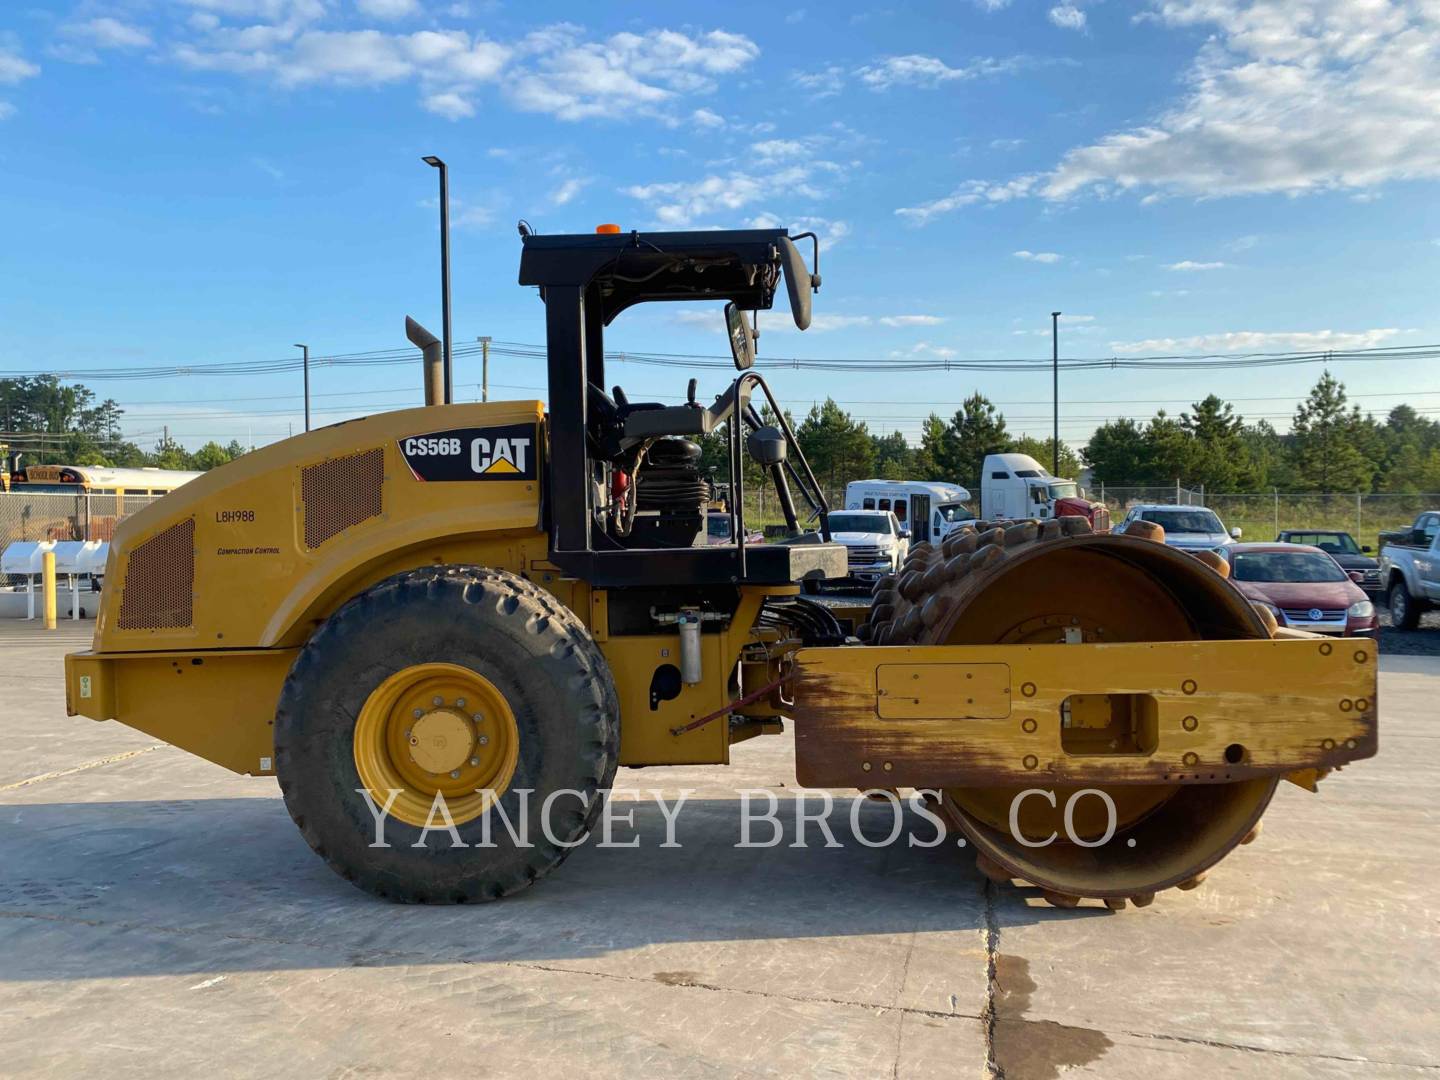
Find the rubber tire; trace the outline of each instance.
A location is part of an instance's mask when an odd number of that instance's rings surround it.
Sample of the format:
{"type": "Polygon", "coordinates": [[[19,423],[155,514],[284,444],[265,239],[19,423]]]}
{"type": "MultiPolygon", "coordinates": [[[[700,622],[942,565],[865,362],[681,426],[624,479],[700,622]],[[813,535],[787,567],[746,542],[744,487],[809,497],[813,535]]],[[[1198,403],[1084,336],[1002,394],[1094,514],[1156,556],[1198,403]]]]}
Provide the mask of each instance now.
{"type": "Polygon", "coordinates": [[[473,566],[442,566],[406,572],[384,580],[347,602],[319,628],[297,657],[283,687],[275,721],[276,769],[286,806],[309,845],[343,878],[378,896],[402,902],[459,903],[493,900],[517,892],[555,868],[587,833],[614,778],[619,748],[619,704],[606,660],[577,616],[532,582],[507,572],[473,566]],[[368,696],[384,679],[407,666],[443,661],[469,667],[495,684],[512,708],[519,732],[519,757],[511,783],[498,804],[517,828],[524,817],[530,846],[517,845],[494,809],[457,827],[464,844],[479,844],[485,819],[490,818],[491,847],[456,847],[445,828],[431,831],[420,848],[421,829],[389,816],[384,821],[385,848],[374,848],[376,821],[361,794],[353,747],[354,722],[368,696]],[[551,816],[552,843],[541,829],[540,813],[546,794],[564,789],[581,790],[588,801],[584,809],[573,795],[556,798],[551,816]],[[531,789],[523,816],[519,789],[531,789]]]}
{"type": "Polygon", "coordinates": [[[1392,627],[1403,630],[1412,630],[1417,629],[1422,612],[1419,604],[1411,594],[1402,579],[1397,579],[1391,585],[1387,594],[1387,605],[1389,609],[1392,627]]]}

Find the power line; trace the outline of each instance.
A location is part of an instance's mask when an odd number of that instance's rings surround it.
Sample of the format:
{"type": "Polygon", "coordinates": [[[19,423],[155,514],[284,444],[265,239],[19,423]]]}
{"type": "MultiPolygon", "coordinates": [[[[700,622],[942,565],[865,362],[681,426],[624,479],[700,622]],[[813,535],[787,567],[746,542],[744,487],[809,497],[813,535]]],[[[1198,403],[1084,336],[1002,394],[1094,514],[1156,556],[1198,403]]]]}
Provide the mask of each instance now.
{"type": "MultiPolygon", "coordinates": [[[[1440,358],[1440,344],[1368,349],[1224,354],[1160,354],[1147,356],[1072,358],[1059,360],[1060,367],[1067,370],[1109,369],[1118,370],[1151,369],[1175,370],[1252,368],[1321,363],[1374,362],[1399,359],[1419,360],[1440,358]]],[[[810,370],[894,373],[920,371],[1034,371],[1052,366],[1051,358],[960,359],[955,357],[909,358],[778,358],[759,358],[756,365],[769,370],[810,370]]],[[[27,377],[50,374],[65,380],[113,381],[205,376],[247,376],[294,371],[304,366],[302,358],[290,357],[259,361],[242,361],[139,367],[0,370],[0,377],[27,377]]],[[[694,368],[731,368],[731,357],[719,355],[606,350],[606,361],[647,366],[694,368]]],[[[421,362],[413,348],[395,348],[309,358],[312,368],[416,365],[421,362]]],[[[490,355],[541,360],[547,355],[544,346],[512,342],[491,342],[490,355]]],[[[479,354],[483,347],[480,343],[455,345],[453,353],[460,356],[479,354]]]]}

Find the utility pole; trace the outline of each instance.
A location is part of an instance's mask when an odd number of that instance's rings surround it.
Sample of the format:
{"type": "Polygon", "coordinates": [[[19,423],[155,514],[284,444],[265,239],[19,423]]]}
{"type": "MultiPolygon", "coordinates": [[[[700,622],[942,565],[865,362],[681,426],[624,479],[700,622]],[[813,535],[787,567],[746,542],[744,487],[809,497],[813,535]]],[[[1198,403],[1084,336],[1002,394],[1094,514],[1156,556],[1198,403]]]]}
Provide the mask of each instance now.
{"type": "Polygon", "coordinates": [[[444,404],[453,403],[450,264],[449,237],[448,172],[446,164],[436,156],[429,155],[422,158],[423,162],[439,170],[439,184],[441,252],[442,327],[444,404]]]}
{"type": "Polygon", "coordinates": [[[478,340],[482,348],[482,402],[488,402],[488,368],[489,348],[492,340],[492,336],[480,336],[478,340]]]}
{"type": "Polygon", "coordinates": [[[1053,433],[1053,452],[1052,473],[1056,476],[1060,475],[1059,461],[1060,457],[1059,429],[1058,370],[1058,319],[1062,313],[1054,310],[1051,314],[1052,320],[1052,363],[1054,420],[1053,433]]]}
{"type": "Polygon", "coordinates": [[[303,351],[304,393],[304,406],[305,428],[307,432],[311,430],[310,402],[309,365],[309,349],[307,344],[297,344],[293,346],[303,351]]]}

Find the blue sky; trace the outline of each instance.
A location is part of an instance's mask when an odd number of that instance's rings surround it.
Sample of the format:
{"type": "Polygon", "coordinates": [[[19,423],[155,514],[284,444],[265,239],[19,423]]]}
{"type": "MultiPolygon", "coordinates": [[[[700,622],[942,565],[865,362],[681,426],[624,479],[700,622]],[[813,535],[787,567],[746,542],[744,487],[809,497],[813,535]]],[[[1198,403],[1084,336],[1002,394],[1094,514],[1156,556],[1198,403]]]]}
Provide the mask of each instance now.
{"type": "MultiPolygon", "coordinates": [[[[418,158],[438,153],[452,168],[456,340],[543,341],[542,305],[516,282],[519,217],[544,232],[587,231],[605,220],[640,229],[784,224],[816,229],[824,241],[816,326],[804,336],[762,319],[761,356],[990,358],[1049,355],[1048,311],[1062,309],[1063,355],[1094,356],[1420,344],[1440,341],[1433,300],[1440,263],[1440,17],[1422,2],[1179,0],[1067,3],[990,0],[888,5],[515,4],[444,0],[8,0],[0,15],[0,369],[88,368],[272,359],[305,340],[316,354],[400,346],[407,312],[437,329],[435,174],[418,158]]],[[[977,387],[1002,405],[1014,429],[1048,435],[1049,373],[824,374],[780,371],[771,381],[797,413],[829,393],[876,429],[914,432],[930,407],[947,414],[977,387]]],[[[163,423],[191,446],[215,437],[269,442],[300,425],[299,374],[91,383],[127,407],[127,428],[147,443],[163,423]]],[[[1102,418],[1179,408],[1212,390],[1282,427],[1318,367],[1234,373],[1084,372],[1065,376],[1063,437],[1079,443],[1102,418]]],[[[320,420],[419,401],[418,371],[316,369],[312,387],[320,420]]],[[[610,332],[613,347],[715,353],[725,349],[718,312],[703,324],[669,307],[622,317],[610,332]]],[[[1389,361],[1337,369],[1364,406],[1380,411],[1403,399],[1440,416],[1440,376],[1413,362],[1389,361]]],[[[542,396],[538,361],[493,363],[494,396],[542,396]]],[[[642,368],[613,372],[635,396],[679,397],[684,373],[642,368]]],[[[457,367],[460,396],[474,396],[478,361],[457,367]]]]}

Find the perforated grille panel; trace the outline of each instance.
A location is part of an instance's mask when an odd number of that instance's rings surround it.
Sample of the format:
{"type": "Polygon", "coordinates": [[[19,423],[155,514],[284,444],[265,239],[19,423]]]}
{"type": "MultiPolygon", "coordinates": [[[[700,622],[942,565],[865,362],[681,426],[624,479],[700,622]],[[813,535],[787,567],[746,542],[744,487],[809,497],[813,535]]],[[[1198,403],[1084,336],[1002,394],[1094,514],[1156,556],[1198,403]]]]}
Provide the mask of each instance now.
{"type": "Polygon", "coordinates": [[[301,480],[301,499],[304,510],[304,536],[306,547],[313,550],[350,527],[382,514],[383,449],[375,448],[303,468],[301,480]]]}
{"type": "Polygon", "coordinates": [[[118,621],[119,628],[129,630],[150,630],[186,628],[192,625],[195,561],[195,520],[191,518],[174,525],[142,542],[130,554],[125,569],[118,621]]]}

